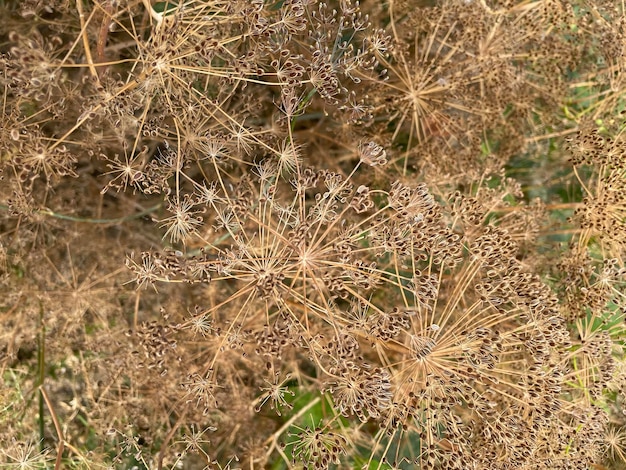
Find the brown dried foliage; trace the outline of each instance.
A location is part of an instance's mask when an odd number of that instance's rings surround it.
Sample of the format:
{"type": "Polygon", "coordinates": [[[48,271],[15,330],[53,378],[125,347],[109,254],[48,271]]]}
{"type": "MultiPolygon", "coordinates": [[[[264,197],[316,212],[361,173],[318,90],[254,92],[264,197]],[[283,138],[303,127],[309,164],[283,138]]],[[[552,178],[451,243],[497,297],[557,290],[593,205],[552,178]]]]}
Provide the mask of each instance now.
{"type": "Polygon", "coordinates": [[[163,2],[144,0],[52,1],[0,2],[2,117],[0,148],[0,279],[1,465],[29,468],[75,466],[82,468],[258,468],[582,469],[623,463],[626,374],[623,349],[626,143],[623,136],[624,7],[609,1],[386,1],[363,5],[351,0],[226,0],[163,2]],[[514,171],[519,160],[538,165],[545,159],[557,170],[544,178],[556,187],[566,177],[581,194],[577,200],[532,199],[528,181],[514,171]]]}

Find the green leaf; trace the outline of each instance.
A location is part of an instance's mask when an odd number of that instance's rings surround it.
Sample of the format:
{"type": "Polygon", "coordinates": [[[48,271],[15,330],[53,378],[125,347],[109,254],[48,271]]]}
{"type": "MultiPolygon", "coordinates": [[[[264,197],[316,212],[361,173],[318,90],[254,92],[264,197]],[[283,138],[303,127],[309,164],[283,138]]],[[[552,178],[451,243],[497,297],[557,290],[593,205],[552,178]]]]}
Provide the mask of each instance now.
{"type": "Polygon", "coordinates": [[[173,12],[178,6],[178,4],[170,1],[167,1],[163,2],[159,2],[154,5],[152,7],[155,12],[160,13],[164,13],[166,17],[169,14],[173,13],[173,12]]]}

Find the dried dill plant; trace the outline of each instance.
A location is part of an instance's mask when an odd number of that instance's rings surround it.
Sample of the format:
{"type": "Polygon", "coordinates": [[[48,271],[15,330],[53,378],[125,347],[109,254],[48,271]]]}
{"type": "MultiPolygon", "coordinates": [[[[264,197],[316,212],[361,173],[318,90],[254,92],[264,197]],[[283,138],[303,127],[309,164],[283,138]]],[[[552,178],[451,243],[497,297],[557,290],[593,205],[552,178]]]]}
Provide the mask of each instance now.
{"type": "MultiPolygon", "coordinates": [[[[423,467],[439,462],[484,465],[496,458],[510,465],[526,464],[533,452],[518,452],[522,442],[531,450],[550,417],[560,409],[560,347],[569,339],[550,290],[516,260],[517,247],[505,229],[485,224],[486,210],[481,205],[454,212],[437,202],[425,185],[409,186],[398,181],[385,191],[350,182],[360,163],[350,175],[298,167],[286,181],[275,162],[263,161],[254,175],[243,178],[231,189],[221,181],[208,205],[215,215],[213,240],[199,255],[173,257],[157,253],[143,254],[156,268],[156,276],[149,277],[139,268],[134,269],[137,283],[185,281],[206,283],[212,290],[211,306],[199,308],[177,328],[201,335],[200,370],[190,382],[194,391],[206,377],[212,377],[213,388],[220,387],[219,375],[236,359],[230,351],[243,351],[248,361],[297,376],[308,361],[315,377],[300,378],[302,384],[319,387],[331,396],[338,413],[362,421],[379,421],[383,429],[372,439],[373,447],[403,444],[407,435],[419,436],[422,450],[413,456],[410,444],[403,455],[423,467]],[[497,440],[498,447],[484,447],[487,440],[497,440]],[[203,277],[193,279],[192,272],[204,272],[203,277]]],[[[217,404],[198,398],[196,404],[209,413],[217,404]]],[[[361,153],[362,162],[373,164],[372,156],[361,153]]],[[[463,208],[457,194],[450,201],[463,208]]]]}
{"type": "MultiPolygon", "coordinates": [[[[568,140],[568,154],[583,191],[583,197],[571,220],[579,229],[564,253],[555,272],[560,278],[559,290],[562,294],[562,314],[571,324],[572,347],[566,356],[568,371],[565,377],[571,399],[567,405],[568,414],[575,416],[595,415],[589,426],[595,431],[590,436],[581,435],[578,439],[587,439],[586,463],[602,460],[608,454],[615,465],[623,459],[618,449],[610,450],[612,445],[620,445],[610,438],[615,425],[623,425],[623,415],[620,410],[624,401],[622,364],[624,360],[623,344],[625,311],[624,292],[626,273],[623,263],[623,182],[620,176],[624,166],[623,119],[619,117],[610,117],[601,127],[586,121],[581,122],[577,133],[568,140]],[[607,440],[602,437],[607,432],[607,440]]],[[[573,432],[578,421],[566,418],[569,429],[573,432]]]]}
{"type": "Polygon", "coordinates": [[[520,184],[509,179],[508,159],[535,143],[573,133],[560,108],[575,109],[569,90],[591,89],[577,112],[597,118],[622,104],[623,7],[603,1],[471,2],[384,2],[362,6],[352,1],[121,1],[77,2],[2,2],[2,75],[0,270],[3,288],[0,370],[10,389],[0,442],[15,449],[0,456],[5,464],[39,465],[61,451],[62,465],[174,468],[300,467],[429,468],[585,468],[602,461],[623,459],[620,412],[623,387],[623,221],[621,129],[581,127],[570,145],[585,197],[574,217],[583,227],[559,265],[551,266],[535,244],[544,205],[521,205],[520,184]],[[43,413],[33,405],[40,386],[52,398],[43,413]]]}
{"type": "Polygon", "coordinates": [[[405,174],[414,167],[427,172],[432,179],[468,183],[484,172],[498,172],[510,157],[524,151],[527,144],[524,137],[542,132],[538,126],[557,127],[560,103],[567,99],[568,75],[586,73],[590,63],[584,59],[592,37],[584,33],[588,21],[571,2],[435,2],[426,4],[393,0],[384,14],[386,39],[379,62],[386,71],[385,80],[364,80],[374,106],[368,110],[386,121],[385,129],[377,126],[377,132],[386,134],[401,149],[396,162],[405,174]]]}

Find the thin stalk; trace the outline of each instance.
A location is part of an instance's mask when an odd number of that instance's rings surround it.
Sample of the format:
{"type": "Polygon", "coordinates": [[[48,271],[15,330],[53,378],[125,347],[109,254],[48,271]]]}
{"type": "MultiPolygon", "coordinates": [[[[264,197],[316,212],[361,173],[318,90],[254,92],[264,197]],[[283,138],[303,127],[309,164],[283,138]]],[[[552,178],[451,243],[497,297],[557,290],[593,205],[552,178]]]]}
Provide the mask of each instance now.
{"type": "MultiPolygon", "coordinates": [[[[127,221],[140,218],[157,210],[162,207],[162,202],[155,205],[136,214],[117,218],[110,219],[88,218],[82,218],[58,213],[46,208],[33,211],[35,214],[48,216],[62,220],[64,220],[82,223],[101,224],[109,224],[114,225],[126,222],[127,221]]],[[[0,203],[0,210],[8,210],[8,206],[0,203]]]]}

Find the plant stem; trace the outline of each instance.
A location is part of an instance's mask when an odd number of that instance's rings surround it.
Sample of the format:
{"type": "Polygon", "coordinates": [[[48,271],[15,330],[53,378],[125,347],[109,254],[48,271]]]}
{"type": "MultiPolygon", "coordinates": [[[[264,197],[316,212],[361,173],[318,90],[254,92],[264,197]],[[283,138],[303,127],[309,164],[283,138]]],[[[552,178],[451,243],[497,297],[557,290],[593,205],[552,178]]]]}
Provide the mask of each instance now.
{"type": "MultiPolygon", "coordinates": [[[[109,224],[114,225],[126,222],[127,221],[140,218],[157,210],[162,207],[162,203],[159,203],[136,214],[117,218],[110,219],[84,218],[57,213],[49,209],[40,209],[33,211],[36,214],[49,216],[57,219],[83,223],[100,224],[109,224]]],[[[0,203],[0,210],[8,210],[8,206],[0,203]]]]}

